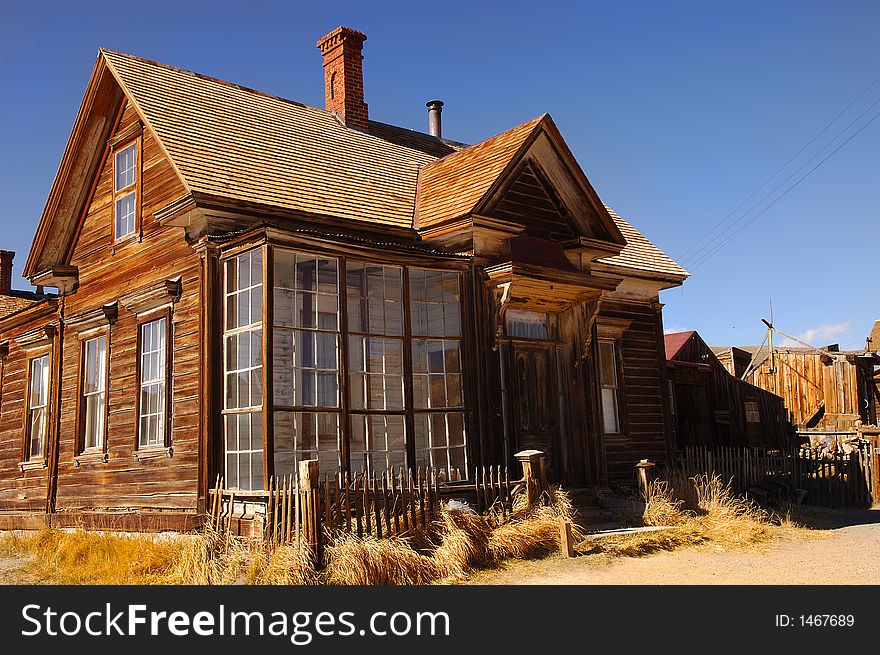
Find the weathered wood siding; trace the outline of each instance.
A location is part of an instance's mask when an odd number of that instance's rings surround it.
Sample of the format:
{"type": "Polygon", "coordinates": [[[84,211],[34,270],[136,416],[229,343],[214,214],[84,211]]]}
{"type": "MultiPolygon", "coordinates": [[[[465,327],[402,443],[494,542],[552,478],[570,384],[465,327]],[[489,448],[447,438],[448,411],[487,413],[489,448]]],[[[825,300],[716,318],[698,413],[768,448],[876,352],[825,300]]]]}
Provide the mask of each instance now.
{"type": "Polygon", "coordinates": [[[698,336],[694,336],[679,349],[670,365],[670,374],[674,387],[675,414],[674,419],[675,443],[678,450],[687,446],[703,446],[709,448],[725,446],[749,446],[762,445],[779,449],[787,444],[791,428],[782,398],[737,378],[730,374],[724,364],[698,336]],[[746,406],[748,402],[757,403],[758,421],[749,421],[746,406]]]}
{"type": "Polygon", "coordinates": [[[631,321],[620,341],[620,356],[622,365],[620,403],[623,435],[619,437],[606,435],[604,441],[608,478],[628,478],[634,476],[634,466],[643,457],[659,463],[666,462],[668,452],[667,413],[667,392],[665,388],[665,355],[662,346],[662,324],[653,303],[607,299],[603,300],[599,316],[631,321]]]}
{"type": "MultiPolygon", "coordinates": [[[[25,422],[27,409],[27,383],[29,360],[39,351],[23,347],[14,337],[42,327],[51,321],[51,317],[40,316],[18,327],[12,332],[3,334],[2,338],[9,341],[9,353],[1,365],[0,396],[0,511],[45,511],[46,507],[51,467],[39,468],[22,471],[19,465],[24,459],[25,422]]],[[[50,353],[50,361],[57,346],[57,338],[48,346],[40,346],[39,354],[50,353]]],[[[57,382],[50,375],[50,397],[57,388],[57,382]]],[[[52,415],[46,431],[52,433],[52,415]]]]}
{"type": "Polygon", "coordinates": [[[776,373],[770,373],[771,363],[769,356],[745,379],[749,382],[782,397],[786,406],[793,413],[793,421],[799,428],[815,428],[844,429],[853,427],[864,411],[859,402],[864,390],[860,389],[859,368],[856,362],[849,360],[846,354],[834,355],[834,362],[824,361],[821,353],[808,351],[776,349],[775,358],[776,373]]]}
{"type": "MultiPolygon", "coordinates": [[[[120,305],[118,319],[110,328],[108,405],[109,409],[108,462],[74,464],[77,439],[77,400],[80,371],[80,337],[70,329],[65,331],[61,411],[60,450],[56,507],[58,511],[91,508],[196,508],[200,406],[199,395],[200,325],[199,258],[185,240],[182,228],[162,227],[152,214],[186,192],[150,131],[143,131],[142,239],[113,245],[112,155],[107,156],[73,251],[71,263],[79,268],[79,288],[63,302],[66,316],[93,310],[160,281],[181,277],[182,294],[172,313],[172,386],[167,391],[168,407],[172,415],[172,457],[139,461],[133,456],[136,444],[137,352],[137,315],[120,305]]],[[[116,133],[122,133],[136,123],[138,117],[130,105],[125,110],[116,133]]]]}

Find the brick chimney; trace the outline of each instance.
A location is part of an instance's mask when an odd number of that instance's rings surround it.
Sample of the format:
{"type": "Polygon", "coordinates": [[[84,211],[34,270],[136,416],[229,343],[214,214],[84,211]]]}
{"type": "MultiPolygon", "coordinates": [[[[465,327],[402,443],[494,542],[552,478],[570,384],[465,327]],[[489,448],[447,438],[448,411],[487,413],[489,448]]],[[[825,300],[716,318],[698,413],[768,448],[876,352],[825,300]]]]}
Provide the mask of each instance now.
{"type": "Polygon", "coordinates": [[[12,281],[13,261],[16,253],[12,251],[0,250],[0,295],[9,295],[12,288],[12,281]]]}
{"type": "Polygon", "coordinates": [[[339,27],[317,42],[317,46],[323,55],[323,64],[325,79],[325,108],[329,111],[334,111],[347,126],[363,129],[368,128],[368,107],[364,101],[362,59],[362,46],[367,37],[362,33],[347,27],[339,27]]]}

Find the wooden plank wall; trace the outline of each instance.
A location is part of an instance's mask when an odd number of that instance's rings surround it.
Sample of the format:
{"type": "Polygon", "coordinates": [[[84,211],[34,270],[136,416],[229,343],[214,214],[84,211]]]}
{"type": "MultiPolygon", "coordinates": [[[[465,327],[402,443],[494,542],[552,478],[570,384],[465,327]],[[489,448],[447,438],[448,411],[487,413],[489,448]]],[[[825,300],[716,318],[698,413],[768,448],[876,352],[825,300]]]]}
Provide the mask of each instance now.
{"type": "MultiPolygon", "coordinates": [[[[27,391],[27,372],[30,355],[15,339],[9,339],[9,352],[2,366],[0,413],[0,511],[45,511],[48,487],[48,467],[22,471],[19,466],[24,454],[24,432],[27,391]]],[[[52,319],[42,316],[22,325],[15,332],[20,334],[45,325],[52,319]]],[[[3,338],[10,338],[5,333],[3,338]]]]}
{"type": "Polygon", "coordinates": [[[820,352],[779,349],[775,353],[776,373],[771,373],[769,357],[753,372],[746,378],[748,382],[782,397],[786,406],[792,413],[794,423],[800,428],[817,427],[833,429],[853,428],[860,415],[858,366],[842,354],[834,357],[834,363],[824,364],[820,352]],[[810,421],[824,401],[824,415],[818,423],[810,421]]]}
{"type": "MultiPolygon", "coordinates": [[[[125,508],[196,509],[199,427],[199,300],[198,257],[185,241],[182,229],[161,227],[152,213],[186,192],[155,139],[145,130],[143,140],[142,242],[134,241],[114,248],[112,209],[112,155],[107,156],[71,258],[79,270],[79,289],[64,300],[67,316],[88,311],[117,300],[120,296],[180,275],[183,293],[173,310],[172,417],[172,457],[138,461],[134,456],[136,442],[137,350],[138,317],[120,305],[118,319],[111,329],[110,346],[108,461],[74,465],[80,347],[78,334],[65,330],[61,416],[61,436],[56,510],[125,508]]],[[[132,106],[126,107],[116,133],[127,131],[138,120],[132,106]]]]}
{"type": "Polygon", "coordinates": [[[662,384],[666,374],[660,370],[663,354],[659,346],[662,336],[652,303],[607,299],[602,302],[600,316],[630,320],[630,324],[621,338],[622,377],[621,406],[624,434],[623,438],[605,437],[604,444],[609,478],[632,478],[635,464],[644,457],[658,463],[665,462],[667,457],[667,441],[664,403],[667,403],[667,393],[662,384]]]}
{"type": "Polygon", "coordinates": [[[725,446],[764,446],[779,448],[787,445],[791,430],[786,409],[782,398],[734,377],[701,339],[696,335],[680,349],[670,364],[672,378],[675,384],[676,416],[676,447],[701,446],[709,448],[725,446]],[[746,402],[757,402],[761,422],[748,422],[746,402]]]}

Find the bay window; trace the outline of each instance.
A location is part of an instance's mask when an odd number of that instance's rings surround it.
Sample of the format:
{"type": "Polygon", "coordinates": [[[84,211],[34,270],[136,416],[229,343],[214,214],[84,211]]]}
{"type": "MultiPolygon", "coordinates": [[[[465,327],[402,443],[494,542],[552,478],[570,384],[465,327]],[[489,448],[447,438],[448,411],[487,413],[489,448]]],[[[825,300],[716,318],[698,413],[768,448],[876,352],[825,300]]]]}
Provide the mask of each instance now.
{"type": "Polygon", "coordinates": [[[226,483],[228,487],[243,489],[262,489],[264,484],[262,366],[263,337],[262,318],[263,259],[261,250],[253,250],[226,261],[225,292],[226,308],[224,340],[225,360],[225,389],[224,418],[226,483]]]}
{"type": "MultiPolygon", "coordinates": [[[[467,474],[462,378],[459,274],[360,261],[271,247],[271,333],[264,336],[271,343],[269,405],[267,415],[271,452],[266,453],[270,471],[278,477],[296,473],[299,461],[318,458],[322,473],[379,473],[389,468],[425,466],[467,474]]],[[[262,251],[256,250],[226,260],[226,473],[229,486],[244,489],[261,488],[263,481],[262,314],[262,251]]]]}

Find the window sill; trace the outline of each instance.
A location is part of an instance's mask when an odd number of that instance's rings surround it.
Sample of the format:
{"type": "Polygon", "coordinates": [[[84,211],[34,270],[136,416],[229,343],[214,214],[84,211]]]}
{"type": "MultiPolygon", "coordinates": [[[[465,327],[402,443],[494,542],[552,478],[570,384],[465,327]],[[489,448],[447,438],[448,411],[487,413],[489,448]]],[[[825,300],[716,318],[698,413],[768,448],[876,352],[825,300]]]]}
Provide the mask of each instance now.
{"type": "Polygon", "coordinates": [[[48,463],[46,459],[34,459],[18,463],[20,471],[24,472],[24,471],[44,469],[48,467],[48,463]]]}
{"type": "Polygon", "coordinates": [[[625,434],[605,434],[605,441],[620,442],[629,441],[629,436],[625,434]]]}
{"type": "Polygon", "coordinates": [[[74,457],[75,466],[79,467],[84,464],[106,463],[108,460],[108,454],[102,450],[95,450],[91,451],[85,451],[74,457]]]}
{"type": "Polygon", "coordinates": [[[135,232],[119,238],[114,238],[111,251],[114,255],[117,249],[128,245],[134,243],[140,244],[143,240],[142,234],[136,230],[135,232]]]}
{"type": "Polygon", "coordinates": [[[137,461],[165,458],[172,458],[173,454],[173,447],[157,446],[147,446],[134,451],[134,456],[137,461]]]}

